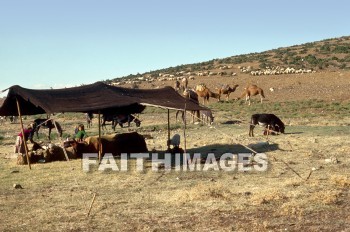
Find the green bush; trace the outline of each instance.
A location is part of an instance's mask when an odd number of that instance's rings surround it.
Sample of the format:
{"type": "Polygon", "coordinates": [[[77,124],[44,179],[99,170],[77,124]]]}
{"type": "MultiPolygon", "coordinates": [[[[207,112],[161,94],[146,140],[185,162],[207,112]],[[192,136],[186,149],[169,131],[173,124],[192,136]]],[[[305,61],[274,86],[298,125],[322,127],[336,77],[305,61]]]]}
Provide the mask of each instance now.
{"type": "Polygon", "coordinates": [[[348,45],[336,45],[332,52],[335,53],[350,53],[350,46],[348,45]]]}
{"type": "Polygon", "coordinates": [[[301,54],[305,54],[309,51],[308,50],[304,48],[305,49],[303,49],[298,53],[301,54]]]}

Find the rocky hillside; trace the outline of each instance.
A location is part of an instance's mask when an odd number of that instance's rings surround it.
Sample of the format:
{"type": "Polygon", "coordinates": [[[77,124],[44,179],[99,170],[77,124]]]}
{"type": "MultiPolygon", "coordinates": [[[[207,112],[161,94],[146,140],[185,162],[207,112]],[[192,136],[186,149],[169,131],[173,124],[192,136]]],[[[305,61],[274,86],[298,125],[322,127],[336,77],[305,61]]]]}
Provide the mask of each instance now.
{"type": "Polygon", "coordinates": [[[141,74],[132,75],[121,77],[105,81],[108,83],[113,83],[117,85],[125,83],[127,81],[138,81],[151,80],[157,78],[171,78],[185,76],[234,76],[242,72],[252,75],[273,75],[295,73],[307,73],[314,72],[350,70],[350,36],[330,39],[309,43],[287,47],[279,48],[259,53],[253,53],[229,57],[221,59],[214,59],[209,61],[193,64],[181,65],[153,71],[141,74]]]}

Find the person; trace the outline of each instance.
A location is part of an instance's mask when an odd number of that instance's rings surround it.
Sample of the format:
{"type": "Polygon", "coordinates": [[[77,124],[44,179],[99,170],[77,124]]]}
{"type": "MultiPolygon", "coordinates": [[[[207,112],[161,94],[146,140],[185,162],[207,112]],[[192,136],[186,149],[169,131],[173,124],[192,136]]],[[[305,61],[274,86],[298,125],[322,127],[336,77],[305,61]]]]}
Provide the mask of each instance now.
{"type": "Polygon", "coordinates": [[[87,136],[87,134],[84,129],[84,125],[82,124],[81,123],[78,127],[78,130],[75,136],[75,138],[78,142],[82,142],[84,138],[88,137],[87,136]]]}
{"type": "Polygon", "coordinates": [[[79,125],[76,125],[74,129],[74,135],[76,135],[79,131],[79,125]]]}
{"type": "Polygon", "coordinates": [[[170,148],[166,151],[171,153],[173,153],[171,154],[180,153],[184,153],[184,151],[181,147],[180,149],[180,136],[179,134],[175,134],[170,140],[168,140],[167,144],[168,146],[172,145],[174,147],[172,148],[168,147],[170,148]]]}
{"type": "Polygon", "coordinates": [[[18,134],[16,138],[15,147],[15,153],[19,153],[24,154],[25,152],[24,144],[23,139],[24,141],[28,141],[28,140],[32,143],[34,143],[33,139],[34,131],[35,131],[32,124],[29,124],[23,131],[24,132],[24,136],[23,137],[22,131],[18,134]]]}
{"type": "Polygon", "coordinates": [[[92,125],[93,114],[90,112],[89,113],[85,113],[85,115],[87,123],[87,128],[90,128],[92,125]]]}

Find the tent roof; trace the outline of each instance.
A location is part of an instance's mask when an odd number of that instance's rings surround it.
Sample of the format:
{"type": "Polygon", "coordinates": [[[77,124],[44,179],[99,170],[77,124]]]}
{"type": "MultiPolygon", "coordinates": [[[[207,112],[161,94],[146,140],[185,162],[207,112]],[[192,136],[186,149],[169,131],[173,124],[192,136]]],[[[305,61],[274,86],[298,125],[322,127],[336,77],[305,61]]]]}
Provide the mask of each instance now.
{"type": "Polygon", "coordinates": [[[47,114],[61,112],[93,112],[113,110],[140,112],[144,109],[144,106],[152,106],[170,109],[183,110],[186,105],[186,110],[202,110],[207,108],[199,106],[196,102],[184,98],[171,87],[165,87],[161,89],[131,89],[112,86],[99,82],[93,84],[70,88],[58,89],[49,89],[45,90],[29,89],[16,85],[9,88],[8,94],[0,109],[0,115],[18,115],[17,108],[16,97],[20,105],[22,115],[31,115],[47,113],[47,114]]]}

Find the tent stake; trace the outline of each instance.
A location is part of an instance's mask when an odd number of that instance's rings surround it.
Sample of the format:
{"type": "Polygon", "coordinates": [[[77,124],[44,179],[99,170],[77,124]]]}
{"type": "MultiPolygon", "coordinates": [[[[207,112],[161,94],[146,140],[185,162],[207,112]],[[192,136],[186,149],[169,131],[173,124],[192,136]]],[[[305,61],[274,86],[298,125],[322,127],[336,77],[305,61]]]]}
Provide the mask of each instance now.
{"type": "Polygon", "coordinates": [[[17,96],[16,99],[18,113],[20,120],[22,136],[22,141],[24,144],[25,151],[28,165],[29,167],[30,170],[31,168],[31,166],[29,157],[28,153],[28,149],[25,137],[23,124],[22,117],[20,109],[20,105],[17,96]]]}

